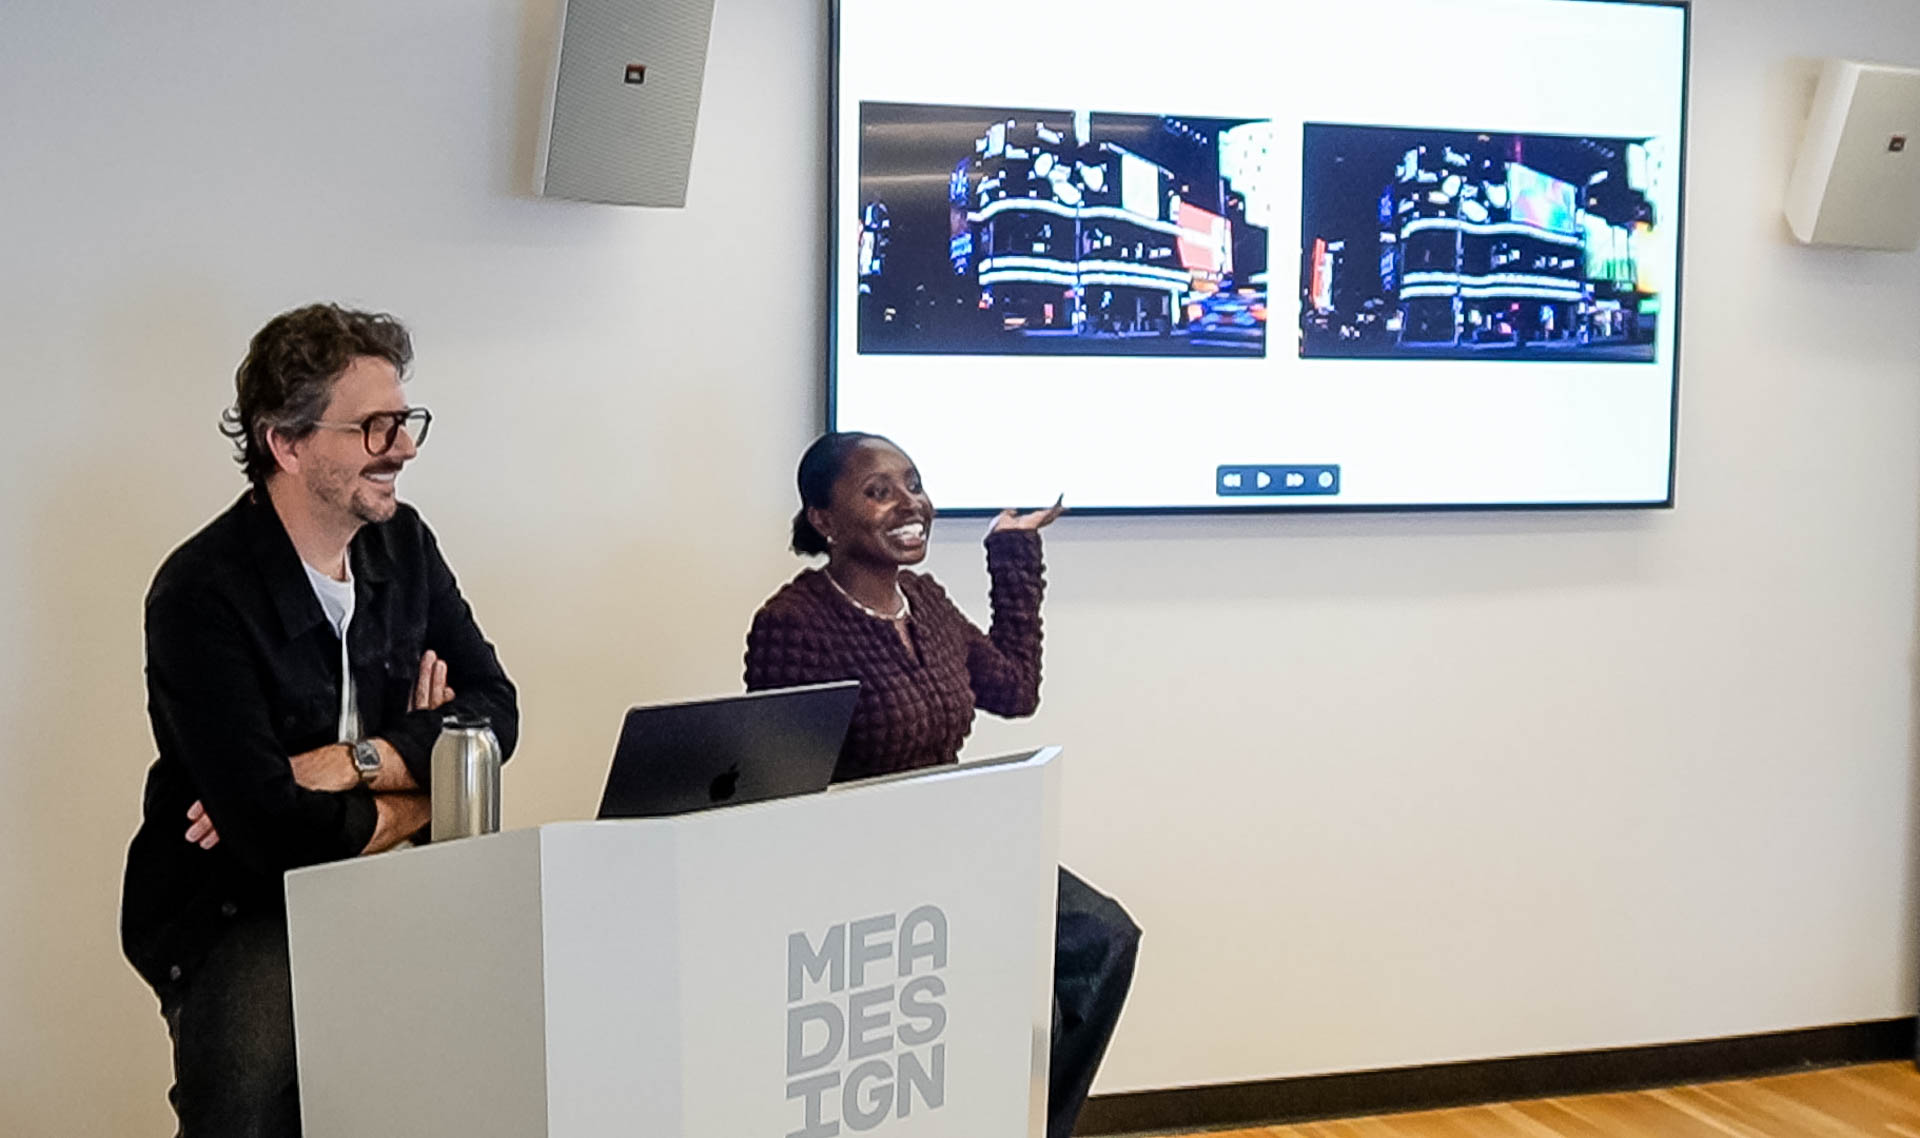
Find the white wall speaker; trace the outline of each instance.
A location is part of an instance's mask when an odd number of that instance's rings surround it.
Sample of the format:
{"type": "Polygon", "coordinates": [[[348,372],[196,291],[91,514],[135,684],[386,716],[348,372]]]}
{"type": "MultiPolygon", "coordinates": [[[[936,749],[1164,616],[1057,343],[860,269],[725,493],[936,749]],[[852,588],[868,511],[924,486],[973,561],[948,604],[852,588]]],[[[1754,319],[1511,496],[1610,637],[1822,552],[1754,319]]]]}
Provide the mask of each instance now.
{"type": "Polygon", "coordinates": [[[1823,66],[1805,136],[1788,189],[1786,212],[1793,234],[1803,243],[1907,251],[1920,247],[1920,70],[1830,59],[1823,66]]]}
{"type": "Polygon", "coordinates": [[[615,204],[681,207],[685,203],[711,25],[713,0],[561,0],[555,53],[536,161],[535,190],[540,195],[615,204]]]}

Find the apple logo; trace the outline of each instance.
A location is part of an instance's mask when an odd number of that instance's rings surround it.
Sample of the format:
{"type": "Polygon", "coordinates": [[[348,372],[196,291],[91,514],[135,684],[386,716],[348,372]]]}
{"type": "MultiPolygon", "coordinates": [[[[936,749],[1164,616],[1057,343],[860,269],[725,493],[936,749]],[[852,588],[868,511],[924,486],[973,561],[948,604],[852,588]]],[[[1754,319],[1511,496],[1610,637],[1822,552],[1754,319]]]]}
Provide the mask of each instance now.
{"type": "Polygon", "coordinates": [[[733,797],[736,792],[740,771],[737,763],[726,771],[714,778],[709,788],[710,801],[716,803],[725,801],[733,797]]]}

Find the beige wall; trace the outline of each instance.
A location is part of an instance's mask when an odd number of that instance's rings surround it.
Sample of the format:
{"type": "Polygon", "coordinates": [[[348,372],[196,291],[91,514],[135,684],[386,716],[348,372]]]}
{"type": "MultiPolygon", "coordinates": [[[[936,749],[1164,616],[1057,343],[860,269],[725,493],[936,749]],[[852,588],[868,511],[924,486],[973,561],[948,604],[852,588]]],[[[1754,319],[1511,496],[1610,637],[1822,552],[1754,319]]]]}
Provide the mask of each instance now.
{"type": "MultiPolygon", "coordinates": [[[[1053,740],[1069,746],[1067,860],[1129,903],[1148,930],[1139,984],[1102,1085],[1111,1090],[1706,1036],[1905,1014],[1914,1011],[1912,693],[1920,436],[1920,260],[1792,248],[1776,213],[1816,56],[1842,53],[1920,63],[1920,9],[1901,0],[1698,2],[1678,509],[1661,513],[1067,521],[1051,531],[1046,704],[1036,721],[981,726],[979,751],[1053,740]]],[[[307,6],[76,0],[0,8],[0,327],[6,398],[0,420],[0,724],[0,1133],[164,1133],[165,1032],[114,941],[118,870],[151,746],[142,710],[139,599],[159,558],[239,491],[214,424],[244,340],[272,312],[321,296],[394,310],[413,323],[421,355],[414,397],[438,414],[434,438],[402,489],[429,517],[523,693],[524,746],[507,779],[510,825],[586,815],[624,705],[735,688],[747,616],[795,564],[781,550],[793,459],[817,422],[821,373],[825,20],[818,3],[721,0],[689,210],[648,213],[520,197],[547,0],[355,0],[307,6]]],[[[975,522],[943,525],[933,567],[978,613],[984,608],[975,522]]]]}

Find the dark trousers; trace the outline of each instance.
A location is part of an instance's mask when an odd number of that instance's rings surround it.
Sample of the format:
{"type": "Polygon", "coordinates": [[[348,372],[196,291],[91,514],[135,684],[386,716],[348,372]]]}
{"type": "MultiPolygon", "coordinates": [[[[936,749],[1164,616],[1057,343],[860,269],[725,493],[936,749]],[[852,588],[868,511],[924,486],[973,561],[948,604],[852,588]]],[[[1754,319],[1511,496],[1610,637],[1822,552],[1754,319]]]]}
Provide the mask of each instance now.
{"type": "Polygon", "coordinates": [[[1048,1138],[1070,1137],[1121,1013],[1133,976],[1141,931],[1122,907],[1063,867],[1059,872],[1054,975],[1054,1001],[1047,1130],[1048,1138]]]}
{"type": "Polygon", "coordinates": [[[277,913],[238,919],[195,972],[161,992],[162,1010],[173,1044],[175,1082],[169,1096],[178,1120],[177,1138],[297,1138],[301,1134],[285,917],[277,913]]]}

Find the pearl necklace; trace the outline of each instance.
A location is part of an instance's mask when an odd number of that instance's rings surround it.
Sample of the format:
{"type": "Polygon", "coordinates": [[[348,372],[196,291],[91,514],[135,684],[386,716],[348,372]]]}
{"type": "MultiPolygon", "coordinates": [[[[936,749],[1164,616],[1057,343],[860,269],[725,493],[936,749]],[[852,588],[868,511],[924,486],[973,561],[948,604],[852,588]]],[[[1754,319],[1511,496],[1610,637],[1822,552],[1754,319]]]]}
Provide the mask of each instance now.
{"type": "Polygon", "coordinates": [[[882,613],[853,597],[833,576],[830,571],[823,569],[823,574],[835,590],[850,603],[867,615],[876,619],[889,622],[904,621],[910,614],[910,605],[908,599],[896,581],[894,590],[899,601],[898,611],[893,614],[882,613]]]}

